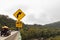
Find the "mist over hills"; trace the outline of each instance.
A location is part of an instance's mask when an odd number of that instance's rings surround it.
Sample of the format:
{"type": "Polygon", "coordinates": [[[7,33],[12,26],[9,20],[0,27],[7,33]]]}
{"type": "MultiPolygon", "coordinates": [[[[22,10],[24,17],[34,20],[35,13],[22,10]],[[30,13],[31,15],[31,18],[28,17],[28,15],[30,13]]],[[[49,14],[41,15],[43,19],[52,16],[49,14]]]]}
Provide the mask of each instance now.
{"type": "MultiPolygon", "coordinates": [[[[11,18],[10,18],[6,15],[0,15],[0,26],[7,25],[7,26],[12,27],[12,26],[15,27],[15,24],[16,20],[14,20],[11,18]]],[[[40,27],[44,27],[42,26],[51,27],[60,27],[60,21],[59,21],[57,22],[56,22],[44,25],[36,24],[31,25],[27,24],[25,24],[23,23],[25,27],[31,27],[29,26],[40,27]]]]}
{"type": "Polygon", "coordinates": [[[44,26],[51,27],[60,27],[60,21],[56,21],[58,22],[54,22],[49,24],[44,25],[44,26]]]}

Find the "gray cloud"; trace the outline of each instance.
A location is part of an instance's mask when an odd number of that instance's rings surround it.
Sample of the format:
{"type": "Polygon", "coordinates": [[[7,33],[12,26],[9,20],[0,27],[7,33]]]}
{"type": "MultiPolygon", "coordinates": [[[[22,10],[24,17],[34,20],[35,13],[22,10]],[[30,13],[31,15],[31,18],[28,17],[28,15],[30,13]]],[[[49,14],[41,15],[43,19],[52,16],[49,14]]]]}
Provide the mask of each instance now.
{"type": "MultiPolygon", "coordinates": [[[[7,1],[2,1],[0,5],[0,10],[3,11],[8,14],[9,17],[11,17],[11,18],[15,18],[13,17],[13,14],[17,9],[19,9],[19,8],[22,9],[22,10],[27,15],[22,19],[23,22],[28,24],[29,23],[35,24],[36,23],[36,24],[47,24],[47,23],[55,22],[55,21],[60,21],[60,0],[35,0],[33,1],[33,0],[30,1],[30,0],[28,1],[28,0],[25,0],[25,1],[23,0],[21,1],[21,0],[18,0],[18,1],[9,1],[7,0],[7,1]],[[7,1],[8,1],[8,2],[7,1]]],[[[3,14],[4,14],[4,13],[3,14]]]]}

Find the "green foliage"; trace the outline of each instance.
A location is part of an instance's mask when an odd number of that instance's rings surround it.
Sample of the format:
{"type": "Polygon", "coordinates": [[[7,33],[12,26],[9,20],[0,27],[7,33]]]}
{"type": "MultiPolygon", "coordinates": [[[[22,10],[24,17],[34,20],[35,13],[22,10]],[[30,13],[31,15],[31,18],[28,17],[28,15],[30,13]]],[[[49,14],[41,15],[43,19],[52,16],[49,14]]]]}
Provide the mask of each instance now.
{"type": "Polygon", "coordinates": [[[60,35],[60,29],[56,28],[53,29],[52,27],[41,27],[43,26],[39,27],[36,27],[32,26],[32,27],[30,26],[28,30],[27,27],[20,30],[22,36],[22,40],[29,40],[35,38],[40,39],[38,38],[42,38],[46,39],[52,37],[53,38],[59,35],[60,35]]]}
{"type": "Polygon", "coordinates": [[[0,30],[1,28],[1,27],[6,25],[7,26],[12,29],[16,28],[15,27],[15,20],[12,19],[5,15],[0,15],[0,30]]]}
{"type": "Polygon", "coordinates": [[[60,40],[60,36],[55,36],[57,37],[52,38],[54,37],[47,38],[46,40],[60,40]]]}
{"type": "MultiPolygon", "coordinates": [[[[25,25],[23,22],[23,29],[20,30],[22,36],[22,40],[28,40],[39,39],[39,40],[43,38],[43,39],[50,40],[60,40],[59,37],[60,39],[60,30],[59,26],[56,25],[55,27],[50,26],[46,26],[45,24],[45,26],[39,25],[33,24],[35,25],[25,25]]],[[[15,23],[16,21],[12,19],[7,16],[3,15],[0,15],[0,29],[1,31],[1,27],[5,25],[6,25],[10,28],[8,29],[15,30],[16,30],[15,23]]],[[[59,23],[59,25],[60,25],[60,24],[59,23]]]]}

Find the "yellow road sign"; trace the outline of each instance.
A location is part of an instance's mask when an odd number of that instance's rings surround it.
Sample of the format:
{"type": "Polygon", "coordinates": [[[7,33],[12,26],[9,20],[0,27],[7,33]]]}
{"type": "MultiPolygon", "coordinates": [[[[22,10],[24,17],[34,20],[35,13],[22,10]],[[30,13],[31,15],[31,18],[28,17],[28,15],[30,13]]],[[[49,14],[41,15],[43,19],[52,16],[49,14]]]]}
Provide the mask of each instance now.
{"type": "Polygon", "coordinates": [[[18,9],[13,15],[19,20],[20,20],[25,16],[24,12],[20,9],[18,9]]]}
{"type": "Polygon", "coordinates": [[[20,21],[16,21],[16,27],[21,28],[22,28],[22,22],[20,21]]]}

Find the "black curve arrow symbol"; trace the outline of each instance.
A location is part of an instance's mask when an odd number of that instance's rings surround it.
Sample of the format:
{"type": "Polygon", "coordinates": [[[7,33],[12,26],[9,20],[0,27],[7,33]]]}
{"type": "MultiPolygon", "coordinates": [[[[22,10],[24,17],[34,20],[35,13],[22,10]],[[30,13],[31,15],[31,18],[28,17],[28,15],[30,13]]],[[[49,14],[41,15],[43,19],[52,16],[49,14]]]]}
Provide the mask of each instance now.
{"type": "Polygon", "coordinates": [[[20,11],[17,15],[17,19],[18,17],[21,13],[20,11]]]}

